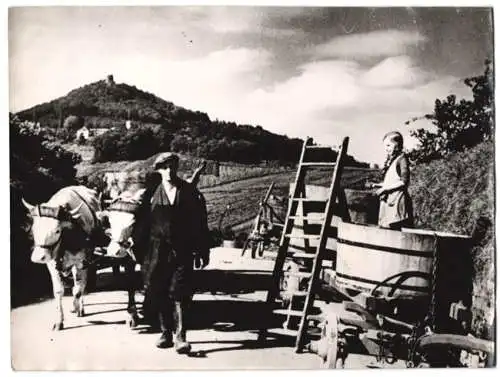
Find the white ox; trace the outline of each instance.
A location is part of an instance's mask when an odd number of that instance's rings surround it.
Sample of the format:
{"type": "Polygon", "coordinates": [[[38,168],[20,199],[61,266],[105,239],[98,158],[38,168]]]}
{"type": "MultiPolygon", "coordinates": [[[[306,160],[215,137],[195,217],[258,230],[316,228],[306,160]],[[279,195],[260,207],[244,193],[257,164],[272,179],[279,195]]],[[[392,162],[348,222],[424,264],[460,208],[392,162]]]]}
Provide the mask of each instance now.
{"type": "Polygon", "coordinates": [[[135,240],[141,236],[141,221],[138,217],[142,202],[142,198],[146,190],[141,188],[134,191],[134,187],[130,187],[129,190],[123,192],[111,203],[107,209],[97,214],[101,221],[106,222],[109,226],[106,232],[110,240],[106,248],[106,257],[122,259],[125,270],[127,285],[128,300],[127,311],[129,315],[128,323],[130,327],[135,327],[138,323],[139,319],[136,306],[135,297],[135,293],[136,289],[134,276],[136,264],[141,263],[143,254],[143,250],[137,250],[135,240]]]}
{"type": "Polygon", "coordinates": [[[51,277],[56,308],[56,316],[53,326],[53,330],[60,330],[64,327],[63,323],[64,319],[62,300],[64,293],[63,274],[67,276],[71,272],[73,276],[74,285],[72,290],[73,296],[73,309],[77,316],[84,316],[84,295],[87,282],[88,271],[85,265],[94,250],[89,239],[99,225],[96,214],[101,211],[99,198],[96,192],[84,186],[69,186],[57,191],[46,203],[35,205],[29,204],[23,198],[22,200],[33,220],[31,228],[34,244],[31,260],[36,263],[46,264],[51,277]]]}

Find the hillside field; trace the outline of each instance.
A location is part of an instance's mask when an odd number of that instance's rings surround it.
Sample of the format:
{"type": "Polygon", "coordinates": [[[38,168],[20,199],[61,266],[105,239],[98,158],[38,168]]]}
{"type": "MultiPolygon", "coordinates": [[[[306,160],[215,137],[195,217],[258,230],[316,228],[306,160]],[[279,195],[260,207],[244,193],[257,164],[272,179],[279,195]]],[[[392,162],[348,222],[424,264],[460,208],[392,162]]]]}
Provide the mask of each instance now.
{"type": "MultiPolygon", "coordinates": [[[[229,205],[230,209],[223,219],[222,226],[229,225],[244,231],[249,226],[237,226],[253,219],[257,215],[259,207],[259,202],[264,196],[270,185],[274,182],[273,194],[278,196],[285,197],[289,196],[289,191],[290,183],[294,182],[296,171],[289,171],[280,173],[271,174],[259,177],[251,178],[201,189],[206,198],[209,214],[209,225],[211,228],[216,227],[221,216],[229,205]]],[[[342,176],[341,185],[345,188],[361,188],[366,180],[371,180],[378,172],[367,169],[345,168],[342,176]]],[[[311,184],[328,186],[331,178],[331,171],[311,171],[309,183],[311,184]]],[[[271,203],[276,212],[284,218],[286,214],[286,206],[281,206],[275,203],[271,203]]]]}
{"type": "MultiPolygon", "coordinates": [[[[207,161],[207,174],[202,175],[198,186],[206,198],[208,210],[210,228],[217,228],[222,215],[226,212],[221,225],[223,227],[229,225],[239,231],[248,231],[252,219],[257,215],[260,201],[264,196],[270,185],[274,182],[273,194],[278,196],[285,197],[289,194],[289,185],[295,181],[296,167],[269,165],[247,165],[231,163],[220,163],[218,176],[213,175],[215,161],[207,161]],[[228,205],[230,209],[226,211],[228,205]]],[[[146,172],[150,171],[157,154],[145,160],[98,163],[91,164],[90,161],[92,157],[88,146],[77,146],[73,145],[65,148],[82,154],[83,160],[77,167],[79,177],[99,175],[105,172],[136,171],[146,172]]],[[[361,189],[367,180],[373,180],[378,174],[377,170],[362,168],[345,167],[341,183],[343,188],[361,189]]],[[[318,185],[329,185],[331,178],[332,169],[311,170],[307,183],[318,185]]],[[[182,177],[191,174],[201,160],[187,156],[181,155],[179,174],[182,177]]],[[[285,217],[286,207],[277,206],[276,211],[285,217]]]]}

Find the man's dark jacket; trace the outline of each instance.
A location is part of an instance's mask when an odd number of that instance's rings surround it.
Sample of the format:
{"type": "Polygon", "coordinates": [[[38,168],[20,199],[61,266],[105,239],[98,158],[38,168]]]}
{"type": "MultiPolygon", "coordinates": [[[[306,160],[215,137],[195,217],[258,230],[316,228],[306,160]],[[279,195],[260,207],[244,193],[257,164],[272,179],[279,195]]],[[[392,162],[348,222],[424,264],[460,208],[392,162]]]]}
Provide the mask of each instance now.
{"type": "Polygon", "coordinates": [[[192,278],[194,255],[208,256],[209,250],[209,236],[206,205],[203,197],[196,187],[180,178],[174,203],[169,203],[165,191],[161,183],[157,177],[153,182],[148,183],[142,206],[138,215],[138,221],[141,225],[138,229],[137,242],[136,246],[143,251],[142,270],[146,291],[158,295],[168,294],[172,299],[179,300],[188,299],[192,294],[192,278]]]}

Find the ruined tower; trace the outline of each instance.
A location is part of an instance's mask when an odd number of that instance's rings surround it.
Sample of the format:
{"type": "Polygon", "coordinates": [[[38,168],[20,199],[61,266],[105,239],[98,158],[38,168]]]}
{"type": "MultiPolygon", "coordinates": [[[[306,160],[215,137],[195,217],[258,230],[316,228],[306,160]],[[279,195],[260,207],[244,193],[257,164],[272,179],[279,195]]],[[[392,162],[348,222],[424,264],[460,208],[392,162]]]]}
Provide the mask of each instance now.
{"type": "Polygon", "coordinates": [[[115,85],[114,78],[112,74],[108,75],[106,80],[106,84],[111,87],[115,85]]]}

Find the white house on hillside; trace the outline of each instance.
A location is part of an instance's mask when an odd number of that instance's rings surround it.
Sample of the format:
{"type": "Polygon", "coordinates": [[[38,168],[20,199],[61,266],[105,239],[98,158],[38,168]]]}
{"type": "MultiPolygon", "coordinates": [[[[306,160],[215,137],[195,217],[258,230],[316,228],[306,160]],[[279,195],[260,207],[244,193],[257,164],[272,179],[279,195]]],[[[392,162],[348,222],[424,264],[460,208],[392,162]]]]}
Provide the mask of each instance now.
{"type": "Polygon", "coordinates": [[[90,136],[90,130],[85,126],[84,126],[77,130],[76,135],[76,139],[78,140],[82,137],[86,140],[88,140],[90,136]]]}

